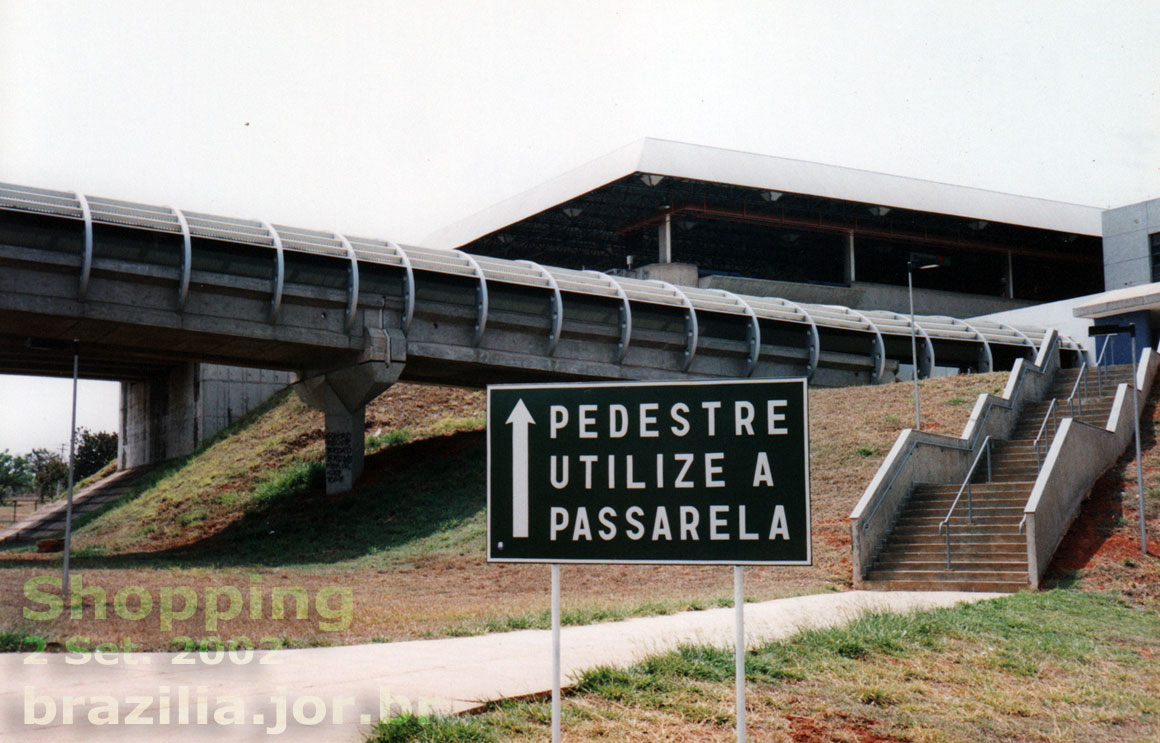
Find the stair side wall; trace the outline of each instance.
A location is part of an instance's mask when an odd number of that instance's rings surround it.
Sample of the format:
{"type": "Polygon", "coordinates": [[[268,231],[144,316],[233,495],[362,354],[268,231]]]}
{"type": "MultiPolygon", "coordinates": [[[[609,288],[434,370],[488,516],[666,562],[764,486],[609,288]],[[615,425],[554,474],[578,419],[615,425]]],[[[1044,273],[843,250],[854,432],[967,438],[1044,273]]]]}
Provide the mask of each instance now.
{"type": "MultiPolygon", "coordinates": [[[[1030,583],[1033,588],[1038,588],[1059,545],[1079,512],[1080,506],[1099,477],[1116,461],[1133,439],[1135,430],[1130,385],[1120,384],[1107,423],[1103,428],[1069,418],[1065,419],[1053,441],[1025,508],[1027,551],[1030,583]]],[[[1160,365],[1160,354],[1146,347],[1141,354],[1135,377],[1139,408],[1142,412],[1160,365]]]]}

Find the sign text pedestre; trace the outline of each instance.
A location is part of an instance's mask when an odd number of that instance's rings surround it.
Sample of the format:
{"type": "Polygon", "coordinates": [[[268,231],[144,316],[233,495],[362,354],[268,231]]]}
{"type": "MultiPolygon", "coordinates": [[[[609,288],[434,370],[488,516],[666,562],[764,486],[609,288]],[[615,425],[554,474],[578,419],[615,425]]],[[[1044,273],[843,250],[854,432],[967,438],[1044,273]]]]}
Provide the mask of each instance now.
{"type": "MultiPolygon", "coordinates": [[[[488,441],[487,560],[496,562],[769,565],[811,565],[807,397],[805,380],[730,380],[703,382],[520,385],[493,386],[488,389],[487,419],[488,441]]],[[[744,739],[743,678],[739,680],[738,739],[744,739]]],[[[558,621],[554,621],[554,646],[558,648],[558,621]]],[[[741,570],[735,570],[735,587],[740,588],[741,570]]],[[[553,696],[558,701],[558,677],[553,696]]]]}

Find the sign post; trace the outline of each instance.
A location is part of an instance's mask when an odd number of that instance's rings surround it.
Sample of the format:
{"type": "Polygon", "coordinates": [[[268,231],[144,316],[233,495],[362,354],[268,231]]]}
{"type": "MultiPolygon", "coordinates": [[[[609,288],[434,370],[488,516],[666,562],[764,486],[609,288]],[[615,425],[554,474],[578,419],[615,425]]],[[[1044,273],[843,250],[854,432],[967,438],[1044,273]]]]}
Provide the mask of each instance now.
{"type": "Polygon", "coordinates": [[[745,743],[747,735],[745,664],[746,642],[744,627],[744,584],[743,567],[739,565],[733,566],[734,578],[735,630],[735,677],[736,699],[736,726],[738,743],[745,743]]]}
{"type": "Polygon", "coordinates": [[[507,385],[489,386],[487,408],[488,452],[487,555],[489,562],[532,562],[552,565],[553,685],[553,741],[559,741],[559,565],[565,563],[717,564],[734,566],[738,740],[745,741],[744,592],[742,565],[812,565],[810,517],[807,386],[804,379],[786,380],[725,380],[680,382],[507,385]]]}

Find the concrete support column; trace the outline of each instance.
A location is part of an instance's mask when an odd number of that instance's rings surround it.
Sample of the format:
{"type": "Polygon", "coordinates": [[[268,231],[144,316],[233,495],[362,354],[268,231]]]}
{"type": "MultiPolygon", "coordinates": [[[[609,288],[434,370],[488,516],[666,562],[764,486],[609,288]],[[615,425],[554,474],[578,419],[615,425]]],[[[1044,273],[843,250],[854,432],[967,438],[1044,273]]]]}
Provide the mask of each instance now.
{"type": "Polygon", "coordinates": [[[194,363],[176,365],[141,381],[123,382],[121,386],[121,417],[118,462],[119,468],[131,468],[189,454],[205,441],[262,403],[292,381],[288,372],[194,363]]]}
{"type": "Polygon", "coordinates": [[[671,214],[665,213],[663,222],[658,227],[658,238],[659,250],[658,263],[666,264],[672,262],[672,244],[671,221],[671,214]]]}
{"type": "Polygon", "coordinates": [[[1006,289],[1008,298],[1015,298],[1015,282],[1013,266],[1013,255],[1011,251],[1007,251],[1006,270],[1006,289]]]}
{"type": "Polygon", "coordinates": [[[197,446],[199,432],[197,414],[199,395],[198,364],[186,363],[153,374],[147,380],[121,383],[121,423],[119,435],[118,465],[125,469],[163,461],[187,454],[197,446]]]}
{"type": "Polygon", "coordinates": [[[367,328],[368,347],[359,361],[349,366],[325,371],[303,371],[294,387],[295,391],[306,404],[323,412],[325,417],[326,493],[333,494],[350,490],[363,471],[364,449],[365,405],[396,382],[405,364],[405,339],[401,332],[367,328]]]}
{"type": "Polygon", "coordinates": [[[851,230],[846,237],[846,245],[844,267],[844,275],[843,279],[846,284],[852,285],[856,280],[855,255],[855,239],[854,234],[851,230]]]}
{"type": "Polygon", "coordinates": [[[328,385],[321,392],[324,403],[323,410],[325,417],[325,448],[326,486],[328,494],[348,491],[364,470],[364,458],[365,404],[350,411],[328,385]]]}

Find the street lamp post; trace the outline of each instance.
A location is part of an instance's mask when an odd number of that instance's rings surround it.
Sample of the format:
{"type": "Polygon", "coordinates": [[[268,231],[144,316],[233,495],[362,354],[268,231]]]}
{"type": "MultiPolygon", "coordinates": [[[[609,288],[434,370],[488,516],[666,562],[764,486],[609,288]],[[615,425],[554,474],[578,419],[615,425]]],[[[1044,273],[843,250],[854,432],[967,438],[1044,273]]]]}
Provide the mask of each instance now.
{"type": "Polygon", "coordinates": [[[932,262],[919,265],[919,260],[933,258],[933,256],[921,256],[912,254],[908,260],[907,266],[909,306],[910,312],[910,329],[912,353],[915,417],[915,429],[921,432],[921,421],[918,378],[919,374],[913,288],[913,270],[924,270],[936,268],[940,264],[932,262]]]}

